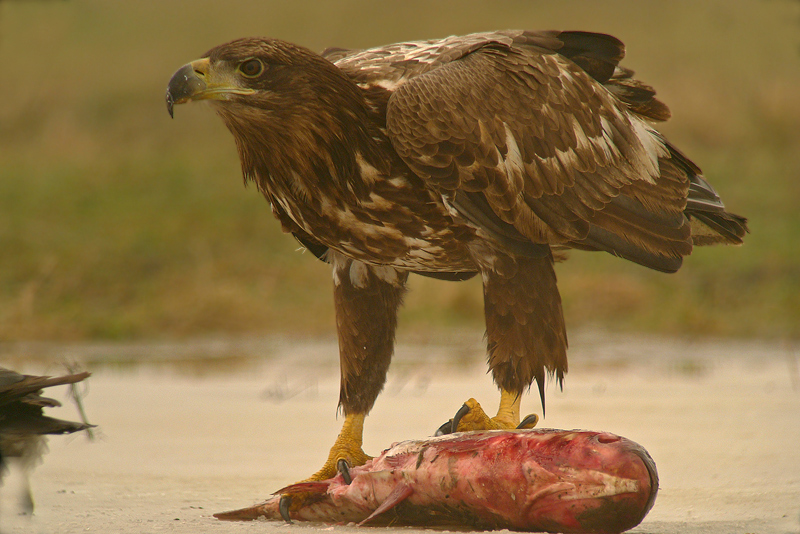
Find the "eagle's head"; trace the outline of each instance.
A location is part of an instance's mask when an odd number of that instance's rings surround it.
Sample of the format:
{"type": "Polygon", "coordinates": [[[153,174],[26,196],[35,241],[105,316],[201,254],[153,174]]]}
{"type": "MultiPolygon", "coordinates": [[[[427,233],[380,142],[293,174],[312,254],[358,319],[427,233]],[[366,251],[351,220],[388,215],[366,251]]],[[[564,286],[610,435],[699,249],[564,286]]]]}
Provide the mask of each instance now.
{"type": "Polygon", "coordinates": [[[215,47],[198,59],[181,67],[170,80],[166,96],[168,111],[172,116],[174,105],[194,100],[210,100],[217,104],[218,111],[223,115],[244,113],[250,115],[258,110],[270,115],[285,116],[298,108],[311,109],[323,105],[342,105],[335,99],[352,98],[358,93],[348,86],[346,78],[334,65],[319,55],[303,47],[277,39],[265,38],[242,38],[215,47]]]}
{"type": "Polygon", "coordinates": [[[201,58],[183,66],[172,76],[167,89],[167,109],[172,116],[173,106],[194,100],[211,100],[225,107],[241,105],[257,108],[277,108],[281,106],[281,101],[292,95],[296,98],[309,98],[316,84],[311,73],[319,70],[328,71],[332,66],[320,56],[302,47],[276,39],[262,38],[244,38],[220,45],[206,52],[201,58]]]}
{"type": "Polygon", "coordinates": [[[334,168],[333,173],[343,178],[352,175],[356,167],[354,157],[341,144],[348,142],[369,144],[378,133],[370,131],[365,98],[358,86],[343,72],[327,59],[303,47],[273,38],[242,38],[217,46],[198,59],[181,67],[170,80],[166,95],[167,109],[172,116],[175,105],[196,100],[209,100],[236,139],[245,179],[255,179],[292,172],[302,175],[315,174],[312,168],[334,168]]]}

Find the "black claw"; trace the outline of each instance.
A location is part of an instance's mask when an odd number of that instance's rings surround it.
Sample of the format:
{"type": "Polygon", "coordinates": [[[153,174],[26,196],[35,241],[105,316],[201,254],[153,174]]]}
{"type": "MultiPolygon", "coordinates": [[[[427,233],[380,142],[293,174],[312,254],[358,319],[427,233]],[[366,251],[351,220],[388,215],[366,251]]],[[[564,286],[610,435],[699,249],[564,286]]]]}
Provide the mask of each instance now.
{"type": "Polygon", "coordinates": [[[538,422],[539,417],[535,414],[530,414],[524,418],[515,429],[527,429],[530,424],[532,429],[538,422]]]}
{"type": "Polygon", "coordinates": [[[434,435],[436,437],[452,433],[452,418],[439,427],[436,431],[434,435]]]}
{"type": "Polygon", "coordinates": [[[451,424],[451,433],[457,432],[458,426],[461,419],[466,414],[470,412],[470,408],[465,402],[457,412],[454,417],[451,424]]]}
{"type": "Polygon", "coordinates": [[[281,516],[287,524],[293,524],[289,514],[289,508],[291,504],[291,497],[286,495],[282,495],[279,502],[279,511],[281,516]]]}
{"type": "Polygon", "coordinates": [[[347,461],[343,459],[339,459],[337,463],[337,470],[341,473],[346,484],[350,485],[352,481],[352,478],[349,471],[349,466],[347,461]]]}

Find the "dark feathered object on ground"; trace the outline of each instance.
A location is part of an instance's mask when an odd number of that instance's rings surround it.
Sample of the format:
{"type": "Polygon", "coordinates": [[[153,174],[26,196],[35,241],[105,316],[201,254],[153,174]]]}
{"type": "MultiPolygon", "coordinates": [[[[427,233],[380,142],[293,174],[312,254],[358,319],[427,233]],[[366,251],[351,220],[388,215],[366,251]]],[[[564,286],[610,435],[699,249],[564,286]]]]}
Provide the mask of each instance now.
{"type": "Polygon", "coordinates": [[[78,383],[91,375],[88,371],[56,377],[25,375],[0,367],[0,479],[4,474],[7,462],[11,459],[16,459],[22,468],[25,478],[25,485],[22,498],[24,511],[31,514],[33,510],[33,499],[27,480],[27,476],[47,450],[46,434],[62,434],[85,430],[94,426],[89,424],[56,419],[44,415],[44,408],[61,406],[60,401],[42,396],[42,389],[55,386],[78,383]]]}

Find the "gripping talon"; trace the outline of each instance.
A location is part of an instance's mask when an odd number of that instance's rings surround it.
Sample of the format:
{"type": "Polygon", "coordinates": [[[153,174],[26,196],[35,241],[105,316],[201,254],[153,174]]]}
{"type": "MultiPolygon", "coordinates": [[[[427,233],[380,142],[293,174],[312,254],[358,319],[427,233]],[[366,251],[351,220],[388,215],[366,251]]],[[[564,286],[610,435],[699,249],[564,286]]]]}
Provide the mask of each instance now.
{"type": "Polygon", "coordinates": [[[439,427],[436,431],[434,435],[436,437],[452,433],[453,431],[452,422],[452,418],[439,427]]]}
{"type": "Polygon", "coordinates": [[[351,475],[349,471],[349,466],[347,461],[343,459],[339,459],[337,463],[337,470],[341,473],[344,480],[347,485],[350,485],[352,481],[351,475]]]}
{"type": "Polygon", "coordinates": [[[539,418],[537,414],[529,414],[517,425],[516,429],[527,429],[534,428],[538,422],[539,418]]]}
{"type": "Polygon", "coordinates": [[[282,495],[279,502],[279,510],[280,514],[284,521],[288,524],[293,524],[289,514],[289,508],[291,504],[291,497],[286,495],[282,495]]]}
{"type": "Polygon", "coordinates": [[[461,419],[464,416],[470,411],[470,407],[465,403],[457,412],[454,417],[451,424],[451,433],[457,432],[458,426],[461,419]]]}

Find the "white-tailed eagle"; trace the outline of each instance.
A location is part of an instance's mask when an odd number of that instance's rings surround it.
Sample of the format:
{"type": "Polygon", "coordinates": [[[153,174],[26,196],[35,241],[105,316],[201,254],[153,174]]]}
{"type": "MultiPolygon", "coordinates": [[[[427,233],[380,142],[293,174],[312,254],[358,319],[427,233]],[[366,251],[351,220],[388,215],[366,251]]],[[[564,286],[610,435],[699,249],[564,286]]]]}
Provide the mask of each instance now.
{"type": "Polygon", "coordinates": [[[245,180],[255,182],[285,230],[332,267],[341,364],[340,405],[345,415],[344,425],[324,467],[311,478],[323,479],[369,458],[361,450],[363,422],[384,384],[393,349],[398,310],[410,272],[454,281],[480,274],[484,287],[488,365],[502,395],[498,415],[489,419],[472,398],[444,430],[531,426],[536,416],[520,421],[520,395],[536,382],[544,405],[545,374],[554,375],[559,384],[567,370],[567,338],[553,263],[556,252],[569,248],[607,252],[658,271],[675,272],[695,245],[740,244],[747,230],[745,218],[729,213],[699,168],[652,126],[669,118],[670,113],[651,87],[633,78],[633,72],[619,65],[625,46],[614,37],[595,33],[547,31],[501,31],[390,45],[364,50],[329,49],[322,54],[273,38],[244,38],[220,45],[175,72],[167,91],[167,108],[192,100],[210,100],[235,138],[245,180]]]}

